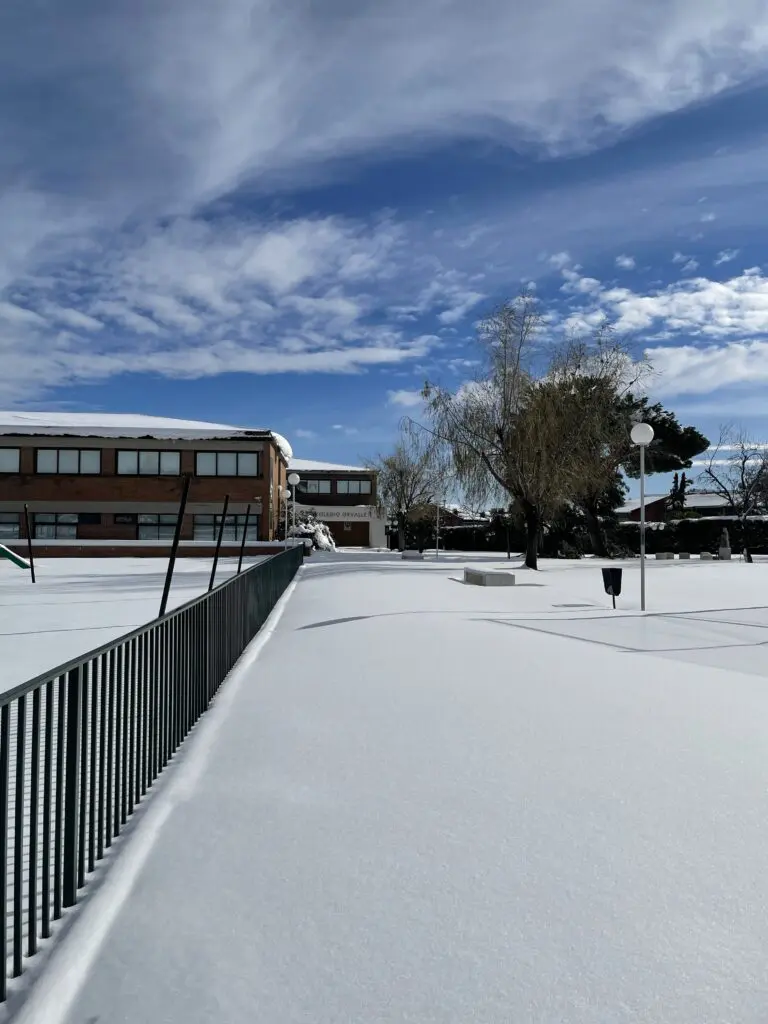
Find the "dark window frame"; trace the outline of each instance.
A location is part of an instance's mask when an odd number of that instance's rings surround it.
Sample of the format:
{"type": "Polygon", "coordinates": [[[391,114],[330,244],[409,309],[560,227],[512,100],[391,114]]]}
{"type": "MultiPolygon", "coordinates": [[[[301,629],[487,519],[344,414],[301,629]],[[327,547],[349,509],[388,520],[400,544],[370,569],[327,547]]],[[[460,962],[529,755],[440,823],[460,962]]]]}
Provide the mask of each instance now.
{"type": "Polygon", "coordinates": [[[297,486],[297,490],[301,493],[306,494],[313,494],[326,495],[332,493],[332,483],[331,478],[317,478],[315,479],[302,479],[297,486]],[[311,490],[309,484],[327,484],[327,490],[320,490],[318,485],[318,490],[311,490]]]}
{"type": "Polygon", "coordinates": [[[17,540],[21,538],[21,513],[11,512],[0,512],[0,544],[7,540],[17,540]],[[15,524],[15,534],[12,528],[15,524]],[[7,527],[9,532],[5,532],[7,527]]]}
{"type": "Polygon", "coordinates": [[[348,495],[371,495],[373,492],[373,485],[371,479],[359,478],[355,479],[336,480],[336,493],[348,495]],[[354,484],[358,486],[356,490],[350,490],[349,487],[354,484]],[[365,484],[368,484],[368,489],[364,491],[361,486],[365,484]],[[340,489],[340,485],[344,485],[347,489],[346,490],[340,489]]]}
{"type": "MultiPolygon", "coordinates": [[[[222,518],[220,514],[206,513],[198,513],[193,515],[193,536],[196,541],[203,541],[213,543],[217,542],[219,525],[222,518]],[[209,536],[201,536],[204,527],[210,527],[211,531],[209,536]],[[206,522],[199,522],[206,519],[206,522]]],[[[228,513],[223,538],[228,543],[239,543],[242,539],[242,529],[245,524],[245,513],[228,513]],[[234,536],[228,536],[228,526],[234,519],[234,536]]],[[[261,513],[250,513],[246,540],[252,542],[260,540],[261,520],[261,513]]]]}
{"type": "Polygon", "coordinates": [[[35,474],[49,477],[66,475],[89,476],[93,477],[102,475],[102,448],[59,448],[37,447],[35,450],[35,474]],[[77,452],[78,460],[78,469],[74,472],[62,472],[59,468],[60,458],[61,452],[73,452],[77,452]],[[81,468],[82,458],[82,452],[96,452],[99,456],[99,468],[97,472],[83,472],[81,468]],[[40,471],[39,466],[39,456],[41,451],[52,452],[56,453],[56,468],[55,472],[40,471]]]}
{"type": "Polygon", "coordinates": [[[173,540],[179,513],[137,513],[136,538],[139,541],[166,540],[173,540]],[[145,534],[154,531],[153,537],[145,534]],[[161,527],[165,532],[161,533],[161,527]],[[149,518],[153,522],[148,522],[149,518]]]}
{"type": "Polygon", "coordinates": [[[115,459],[115,475],[123,477],[134,477],[173,478],[181,475],[181,452],[173,449],[128,449],[122,448],[116,450],[115,459]],[[158,458],[158,473],[141,472],[141,454],[156,454],[158,458]],[[135,472],[124,472],[120,470],[120,454],[135,454],[137,467],[135,472]],[[163,455],[175,455],[178,460],[178,469],[172,473],[165,473],[160,470],[163,455]]]}
{"type": "Polygon", "coordinates": [[[205,450],[195,451],[195,475],[198,477],[212,479],[218,478],[239,479],[263,479],[263,451],[248,451],[226,450],[217,451],[205,450]],[[233,454],[236,458],[236,467],[239,471],[234,474],[219,472],[219,457],[233,454]],[[214,456],[216,460],[216,472],[212,474],[199,472],[198,462],[200,455],[214,456]],[[248,473],[240,474],[239,469],[239,461],[241,456],[256,456],[257,470],[255,474],[248,473]]]}
{"type": "Polygon", "coordinates": [[[17,447],[1,447],[0,452],[16,452],[17,457],[15,470],[8,470],[0,469],[0,475],[17,475],[20,473],[21,465],[21,449],[17,447]]]}
{"type": "Polygon", "coordinates": [[[34,540],[77,540],[78,535],[79,513],[33,513],[31,525],[34,540]],[[53,529],[53,536],[39,532],[39,527],[48,530],[53,529]],[[60,530],[67,531],[60,534],[60,530]]]}

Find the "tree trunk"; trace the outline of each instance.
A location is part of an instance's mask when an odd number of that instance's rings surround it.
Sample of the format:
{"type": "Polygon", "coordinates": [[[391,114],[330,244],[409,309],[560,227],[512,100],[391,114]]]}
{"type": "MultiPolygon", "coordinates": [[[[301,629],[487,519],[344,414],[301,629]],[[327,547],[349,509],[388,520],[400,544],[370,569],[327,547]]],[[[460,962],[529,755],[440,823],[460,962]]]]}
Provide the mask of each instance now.
{"type": "Polygon", "coordinates": [[[751,564],[754,562],[750,551],[749,538],[748,533],[749,529],[748,520],[745,518],[742,519],[742,531],[743,553],[745,562],[751,564]]]}
{"type": "Polygon", "coordinates": [[[591,544],[593,549],[593,554],[598,557],[604,558],[608,557],[608,551],[603,526],[594,510],[584,503],[582,507],[584,513],[591,544]]]}
{"type": "Polygon", "coordinates": [[[526,530],[526,546],[525,567],[535,570],[538,568],[538,558],[539,542],[542,525],[541,518],[536,508],[529,505],[524,508],[524,514],[526,530]]]}
{"type": "Polygon", "coordinates": [[[404,516],[399,516],[397,521],[398,535],[398,547],[401,552],[405,550],[406,539],[405,538],[405,527],[406,525],[404,516]]]}

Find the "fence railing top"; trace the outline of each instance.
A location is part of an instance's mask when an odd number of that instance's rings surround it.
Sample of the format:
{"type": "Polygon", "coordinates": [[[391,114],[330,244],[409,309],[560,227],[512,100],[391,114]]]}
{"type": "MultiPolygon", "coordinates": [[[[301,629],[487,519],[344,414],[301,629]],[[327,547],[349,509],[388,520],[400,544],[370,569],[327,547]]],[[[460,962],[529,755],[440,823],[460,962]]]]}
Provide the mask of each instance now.
{"type": "Polygon", "coordinates": [[[230,577],[219,584],[212,590],[200,595],[154,619],[104,644],[55,667],[0,694],[0,708],[18,698],[32,692],[39,687],[68,673],[112,650],[146,633],[201,604],[206,602],[224,589],[245,578],[264,569],[277,559],[302,548],[297,545],[268,556],[239,574],[230,577]]]}

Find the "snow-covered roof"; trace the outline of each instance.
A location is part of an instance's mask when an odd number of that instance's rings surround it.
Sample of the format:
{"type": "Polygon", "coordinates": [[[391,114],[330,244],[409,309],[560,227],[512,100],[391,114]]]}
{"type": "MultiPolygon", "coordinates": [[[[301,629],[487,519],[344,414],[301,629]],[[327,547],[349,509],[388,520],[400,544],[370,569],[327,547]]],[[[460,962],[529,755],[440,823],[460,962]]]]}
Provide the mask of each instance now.
{"type": "Polygon", "coordinates": [[[160,439],[221,439],[271,436],[287,460],[292,456],[291,446],[285,438],[266,428],[236,427],[230,425],[134,414],[5,411],[0,413],[0,435],[34,435],[151,438],[160,439]]]}
{"type": "MultiPolygon", "coordinates": [[[[688,492],[685,497],[685,508],[690,509],[717,508],[727,507],[728,503],[721,495],[711,492],[688,492]]],[[[630,514],[640,508],[640,498],[636,497],[628,501],[618,510],[619,514],[630,514]]],[[[667,499],[671,495],[667,494],[646,494],[645,499],[646,505],[667,499]]]]}
{"type": "Polygon", "coordinates": [[[305,472],[309,473],[318,472],[342,472],[359,473],[372,472],[368,467],[344,465],[309,460],[297,459],[291,457],[289,461],[289,469],[298,473],[305,472]]]}

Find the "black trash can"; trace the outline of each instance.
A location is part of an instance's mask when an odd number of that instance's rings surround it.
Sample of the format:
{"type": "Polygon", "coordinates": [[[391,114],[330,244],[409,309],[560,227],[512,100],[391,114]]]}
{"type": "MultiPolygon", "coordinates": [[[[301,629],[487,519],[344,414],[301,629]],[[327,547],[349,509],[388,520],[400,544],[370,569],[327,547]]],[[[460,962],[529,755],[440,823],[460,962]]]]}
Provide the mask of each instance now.
{"type": "Polygon", "coordinates": [[[606,567],[602,569],[603,582],[606,593],[612,597],[613,601],[613,607],[616,607],[615,598],[620,595],[622,586],[622,573],[623,571],[621,567],[606,567]]]}

